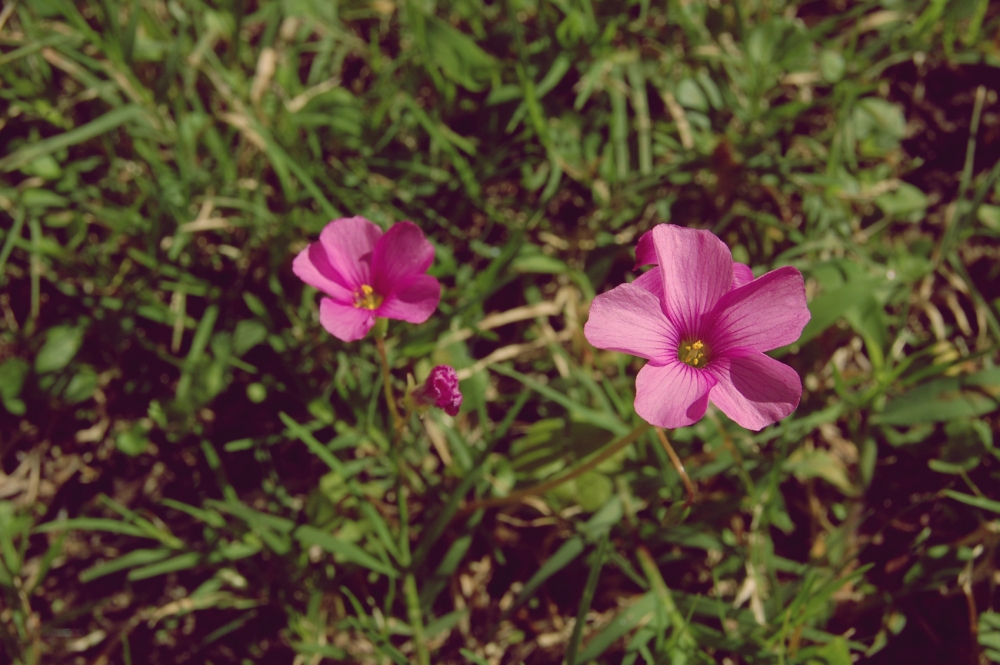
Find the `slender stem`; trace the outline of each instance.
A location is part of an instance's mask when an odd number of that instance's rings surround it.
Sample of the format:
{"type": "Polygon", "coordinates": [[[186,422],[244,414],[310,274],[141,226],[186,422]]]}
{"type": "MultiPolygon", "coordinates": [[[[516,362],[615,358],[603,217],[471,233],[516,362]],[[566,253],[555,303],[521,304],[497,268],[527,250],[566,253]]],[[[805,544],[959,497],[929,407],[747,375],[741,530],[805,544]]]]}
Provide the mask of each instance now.
{"type": "Polygon", "coordinates": [[[604,450],[579,466],[562,475],[531,487],[514,492],[505,497],[479,500],[468,504],[463,512],[468,513],[483,508],[489,508],[515,504],[528,497],[540,495],[591,470],[635,441],[652,427],[647,422],[642,422],[628,434],[607,446],[604,450]]]}
{"type": "Polygon", "coordinates": [[[423,620],[419,594],[413,569],[409,538],[409,514],[407,500],[407,494],[401,484],[402,474],[401,459],[398,450],[393,450],[391,454],[395,457],[398,467],[396,489],[398,500],[401,533],[399,546],[401,554],[400,563],[407,568],[404,574],[403,587],[403,594],[415,649],[418,665],[430,665],[429,651],[425,637],[423,620]]]}
{"type": "Polygon", "coordinates": [[[687,491],[688,497],[685,507],[692,505],[696,498],[696,491],[679,457],[669,442],[664,430],[659,427],[655,428],[658,437],[663,447],[671,461],[676,471],[678,472],[687,491]]]}
{"type": "Polygon", "coordinates": [[[399,414],[391,384],[391,376],[387,353],[383,337],[376,334],[375,339],[377,348],[381,359],[383,379],[383,386],[384,394],[389,410],[394,430],[397,435],[403,430],[404,423],[399,414]]]}
{"type": "Polygon", "coordinates": [[[430,658],[429,651],[425,636],[420,601],[415,578],[413,572],[406,572],[404,580],[404,594],[408,611],[408,616],[419,665],[430,665],[430,658]]]}

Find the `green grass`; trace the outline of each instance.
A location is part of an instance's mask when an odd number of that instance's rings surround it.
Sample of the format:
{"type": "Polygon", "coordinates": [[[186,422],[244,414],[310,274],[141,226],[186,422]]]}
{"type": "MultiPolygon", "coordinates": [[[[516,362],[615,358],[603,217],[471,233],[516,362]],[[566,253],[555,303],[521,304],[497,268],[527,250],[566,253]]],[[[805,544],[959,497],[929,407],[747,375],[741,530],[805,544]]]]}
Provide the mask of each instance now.
{"type": "Polygon", "coordinates": [[[998,10],[985,0],[908,2],[601,3],[590,0],[416,2],[36,0],[4,4],[0,19],[0,662],[291,663],[753,663],[843,665],[852,662],[983,662],[1000,657],[995,585],[1000,463],[994,438],[1000,413],[1000,186],[998,10]],[[798,343],[774,353],[800,373],[806,390],[795,414],[760,433],[746,432],[717,412],[670,437],[699,493],[694,504],[654,433],[647,433],[582,476],[524,502],[466,511],[471,500],[499,499],[573,469],[641,423],[631,407],[639,361],[589,347],[581,330],[592,296],[633,277],[631,251],[641,232],[667,221],[712,230],[758,272],[790,264],[806,275],[812,320],[798,343]],[[433,273],[445,288],[438,313],[422,326],[393,323],[388,343],[396,391],[442,362],[462,371],[465,405],[454,420],[435,412],[394,443],[374,344],[340,344],[319,326],[315,293],[291,274],[291,259],[331,218],[353,214],[383,225],[413,219],[436,245],[433,273]]]}

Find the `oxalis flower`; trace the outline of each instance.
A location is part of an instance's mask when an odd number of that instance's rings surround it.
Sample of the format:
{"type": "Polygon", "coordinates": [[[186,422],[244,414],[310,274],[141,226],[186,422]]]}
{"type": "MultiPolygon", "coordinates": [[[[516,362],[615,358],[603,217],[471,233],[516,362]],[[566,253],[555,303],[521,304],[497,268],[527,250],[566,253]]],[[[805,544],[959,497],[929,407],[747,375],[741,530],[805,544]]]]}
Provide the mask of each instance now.
{"type": "Polygon", "coordinates": [[[321,232],[319,241],[312,243],[294,258],[293,270],[300,279],[327,295],[320,302],[320,321],[325,329],[340,340],[347,342],[363,338],[374,325],[376,317],[396,319],[421,324],[436,310],[440,299],[440,283],[425,273],[433,261],[434,249],[418,226],[407,221],[395,224],[384,234],[376,224],[362,217],[334,219],[321,232]]]}
{"type": "Polygon", "coordinates": [[[669,428],[691,425],[705,414],[709,400],[741,426],[757,431],[787,416],[799,403],[802,387],[796,371],[762,353],[795,342],[810,317],[801,273],[793,267],[779,268],[755,279],[748,266],[734,262],[729,248],[711,232],[661,224],[640,238],[637,248],[637,265],[659,264],[632,282],[595,297],[584,332],[592,346],[632,354],[649,360],[636,377],[635,411],[652,425],[669,428]]]}

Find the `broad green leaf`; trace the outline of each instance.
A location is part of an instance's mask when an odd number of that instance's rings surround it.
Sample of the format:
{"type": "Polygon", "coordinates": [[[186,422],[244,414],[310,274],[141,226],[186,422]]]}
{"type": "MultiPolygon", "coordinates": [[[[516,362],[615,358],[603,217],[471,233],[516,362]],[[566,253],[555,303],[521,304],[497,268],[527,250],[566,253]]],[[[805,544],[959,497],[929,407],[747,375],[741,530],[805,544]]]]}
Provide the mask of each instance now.
{"type": "Polygon", "coordinates": [[[15,357],[9,359],[0,365],[0,400],[6,410],[14,415],[23,415],[26,409],[24,402],[18,398],[29,370],[29,363],[21,358],[15,357]]]}
{"type": "Polygon", "coordinates": [[[842,54],[836,50],[824,49],[819,56],[819,61],[820,71],[824,79],[829,83],[836,83],[842,79],[846,70],[846,63],[842,54]]]}
{"type": "Polygon", "coordinates": [[[90,398],[94,393],[98,386],[98,375],[94,368],[89,365],[83,365],[72,378],[62,394],[63,398],[70,404],[76,404],[84,401],[90,398]]]}
{"type": "Polygon", "coordinates": [[[929,200],[922,190],[903,181],[894,191],[883,194],[875,198],[875,202],[885,214],[895,217],[904,218],[912,222],[917,222],[921,220],[929,204],[929,200]]]}
{"type": "Polygon", "coordinates": [[[146,428],[137,422],[130,428],[119,433],[115,438],[116,448],[121,452],[130,456],[135,456],[143,454],[148,447],[149,441],[146,428]]]}
{"type": "Polygon", "coordinates": [[[847,316],[849,312],[857,310],[873,300],[872,289],[882,284],[884,280],[872,278],[863,278],[849,281],[842,286],[823,291],[809,303],[811,318],[800,337],[798,344],[804,344],[820,334],[832,325],[839,319],[847,316]]]}
{"type": "Polygon", "coordinates": [[[962,377],[945,377],[928,382],[890,400],[883,412],[873,416],[872,422],[877,424],[903,426],[921,423],[942,422],[963,418],[976,418],[1000,408],[997,398],[1000,393],[1000,370],[987,370],[979,373],[962,377]]]}
{"type": "Polygon", "coordinates": [[[240,321],[236,326],[233,336],[232,346],[234,355],[239,356],[243,355],[252,348],[266,340],[268,335],[267,328],[257,320],[249,319],[240,321]]]}
{"type": "Polygon", "coordinates": [[[883,155],[898,148],[900,142],[906,133],[906,120],[901,107],[882,99],[870,97],[862,99],[856,104],[852,116],[853,130],[859,142],[860,153],[864,156],[874,157],[883,155]]]}
{"type": "Polygon", "coordinates": [[[82,345],[83,331],[81,327],[73,326],[55,326],[48,330],[45,343],[39,351],[35,359],[34,367],[36,372],[41,373],[55,372],[64,368],[71,362],[82,345]]]}
{"type": "Polygon", "coordinates": [[[614,488],[611,479],[601,473],[592,471],[582,475],[574,481],[576,500],[585,511],[592,512],[598,510],[612,496],[614,488]]]}
{"type": "Polygon", "coordinates": [[[825,450],[800,447],[791,454],[782,466],[784,470],[795,475],[798,479],[817,478],[825,480],[836,487],[847,496],[855,496],[858,491],[850,481],[844,464],[841,460],[825,450]]]}

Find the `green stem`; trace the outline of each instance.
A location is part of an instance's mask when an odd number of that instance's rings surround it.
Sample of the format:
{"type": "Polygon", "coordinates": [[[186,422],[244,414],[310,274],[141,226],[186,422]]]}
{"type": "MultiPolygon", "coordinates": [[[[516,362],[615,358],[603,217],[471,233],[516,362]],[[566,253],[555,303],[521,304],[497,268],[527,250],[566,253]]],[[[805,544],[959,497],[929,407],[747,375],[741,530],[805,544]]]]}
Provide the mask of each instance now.
{"type": "Polygon", "coordinates": [[[399,544],[401,566],[405,569],[403,583],[403,595],[413,639],[418,665],[430,665],[429,651],[425,637],[423,620],[419,594],[414,573],[413,559],[411,555],[409,528],[410,522],[407,495],[402,483],[402,466],[401,451],[395,447],[389,452],[396,464],[397,472],[395,487],[398,503],[400,525],[399,544]]]}
{"type": "Polygon", "coordinates": [[[598,454],[577,467],[562,475],[528,488],[514,492],[505,497],[475,501],[469,504],[463,512],[467,513],[480,509],[515,504],[530,496],[538,496],[564,483],[574,479],[591,470],[623,449],[644,435],[652,426],[645,422],[641,422],[628,434],[609,445],[598,454]]]}
{"type": "Polygon", "coordinates": [[[429,651],[425,637],[419,594],[417,588],[414,573],[406,572],[404,580],[404,594],[408,611],[408,616],[419,665],[430,665],[430,658],[429,651]]]}
{"type": "Polygon", "coordinates": [[[376,345],[381,359],[383,379],[383,385],[384,395],[389,409],[394,431],[396,432],[397,438],[403,429],[404,423],[398,411],[391,384],[391,376],[387,353],[383,336],[376,334],[375,337],[376,345]]]}

